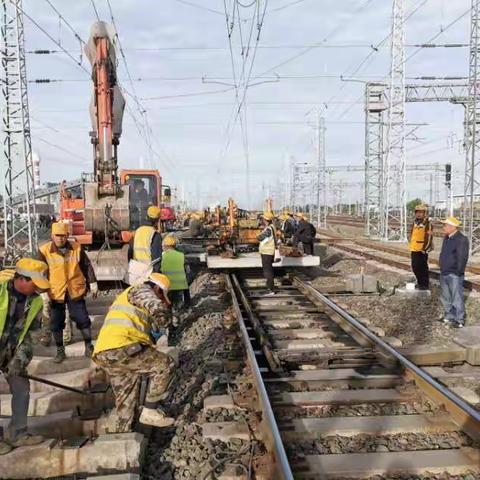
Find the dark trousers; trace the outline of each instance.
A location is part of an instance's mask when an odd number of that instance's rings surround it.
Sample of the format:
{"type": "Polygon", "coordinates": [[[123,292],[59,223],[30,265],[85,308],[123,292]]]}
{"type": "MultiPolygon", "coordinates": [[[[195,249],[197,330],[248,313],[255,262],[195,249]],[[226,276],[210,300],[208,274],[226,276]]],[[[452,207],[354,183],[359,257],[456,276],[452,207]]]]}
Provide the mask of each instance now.
{"type": "Polygon", "coordinates": [[[171,301],[173,306],[177,307],[181,307],[182,302],[183,300],[183,307],[185,308],[189,308],[191,303],[191,300],[189,288],[184,290],[177,290],[169,291],[168,295],[171,301]]]}
{"type": "Polygon", "coordinates": [[[65,302],[61,302],[51,301],[51,328],[52,332],[61,332],[65,327],[65,319],[66,315],[65,310],[67,306],[69,311],[70,317],[75,323],[78,329],[81,330],[91,327],[91,323],[87,309],[85,299],[71,300],[67,294],[65,302]]]}
{"type": "Polygon", "coordinates": [[[314,245],[313,241],[309,242],[302,242],[304,254],[307,255],[313,255],[314,251],[314,245]]]}
{"type": "Polygon", "coordinates": [[[4,438],[13,441],[25,434],[27,431],[27,417],[29,402],[30,383],[28,379],[22,377],[5,375],[8,383],[12,397],[11,400],[11,405],[12,415],[6,431],[2,434],[4,438]]]}
{"type": "Polygon", "coordinates": [[[428,253],[418,252],[411,252],[411,262],[412,270],[417,279],[417,283],[420,288],[429,288],[429,276],[428,257],[428,253]]]}
{"type": "Polygon", "coordinates": [[[266,285],[269,290],[274,291],[274,272],[273,267],[274,255],[261,254],[262,266],[263,271],[263,275],[266,280],[266,285]]]}

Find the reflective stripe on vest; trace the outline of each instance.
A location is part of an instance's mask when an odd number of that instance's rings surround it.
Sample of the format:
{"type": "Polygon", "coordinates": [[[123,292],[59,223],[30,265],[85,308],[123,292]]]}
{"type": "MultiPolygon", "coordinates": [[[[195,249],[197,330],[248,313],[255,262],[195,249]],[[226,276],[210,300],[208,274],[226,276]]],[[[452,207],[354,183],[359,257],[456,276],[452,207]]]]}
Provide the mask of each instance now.
{"type": "Polygon", "coordinates": [[[260,241],[259,252],[261,254],[270,255],[274,255],[275,253],[275,231],[274,227],[271,225],[264,230],[270,229],[272,234],[268,237],[260,241]]]}
{"type": "Polygon", "coordinates": [[[59,252],[51,252],[52,242],[48,242],[40,247],[40,251],[43,255],[49,268],[48,274],[51,287],[50,290],[51,299],[58,301],[64,301],[67,291],[71,299],[77,299],[85,295],[87,287],[85,277],[80,267],[81,247],[77,242],[70,242],[71,249],[67,249],[64,256],[59,252]]]}
{"type": "Polygon", "coordinates": [[[147,311],[136,307],[128,302],[128,293],[132,287],[129,287],[117,297],[108,312],[98,336],[94,350],[94,354],[109,350],[120,348],[136,343],[152,345],[152,340],[150,336],[151,322],[152,320],[147,311]]]}
{"type": "Polygon", "coordinates": [[[134,260],[144,263],[151,263],[152,260],[151,255],[151,246],[154,235],[156,231],[153,226],[140,226],[135,232],[134,239],[133,252],[133,256],[134,260]]]}
{"type": "Polygon", "coordinates": [[[161,272],[168,276],[171,284],[170,286],[170,290],[175,291],[188,289],[188,284],[185,271],[185,258],[183,253],[173,249],[163,251],[161,263],[161,272]]]}
{"type": "MultiPolygon", "coordinates": [[[[26,319],[18,339],[18,342],[15,348],[18,348],[22,343],[31,326],[38,314],[42,311],[43,306],[43,302],[39,295],[31,298],[27,298],[26,308],[27,312],[26,319]]],[[[0,282],[0,338],[4,330],[9,309],[9,301],[8,280],[0,282]]]]}

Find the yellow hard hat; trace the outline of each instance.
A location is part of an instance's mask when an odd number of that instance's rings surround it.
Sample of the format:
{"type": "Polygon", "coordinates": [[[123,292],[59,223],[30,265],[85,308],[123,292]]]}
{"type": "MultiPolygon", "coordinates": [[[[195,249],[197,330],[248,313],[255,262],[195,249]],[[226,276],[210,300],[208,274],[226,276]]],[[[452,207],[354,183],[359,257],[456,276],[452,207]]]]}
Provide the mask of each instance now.
{"type": "Polygon", "coordinates": [[[152,273],[149,277],[149,281],[161,287],[164,292],[168,292],[169,289],[171,284],[169,279],[166,275],[159,273],[152,273]]]}
{"type": "Polygon", "coordinates": [[[263,213],[263,218],[265,218],[265,219],[270,221],[274,219],[274,214],[271,212],[267,211],[263,213]]]}
{"type": "Polygon", "coordinates": [[[61,222],[57,222],[52,224],[51,230],[53,235],[67,235],[68,237],[69,232],[68,225],[65,223],[61,222]]]}
{"type": "Polygon", "coordinates": [[[149,219],[155,220],[159,219],[161,214],[161,209],[157,206],[150,206],[147,211],[147,215],[149,219]]]}
{"type": "Polygon", "coordinates": [[[424,204],[420,204],[416,206],[415,207],[414,211],[428,211],[428,206],[424,204]]]}
{"type": "Polygon", "coordinates": [[[13,278],[15,274],[15,270],[9,269],[5,269],[7,270],[1,270],[0,273],[0,282],[4,282],[13,279],[13,278]]]}
{"type": "Polygon", "coordinates": [[[162,242],[163,246],[168,247],[172,247],[176,246],[177,242],[177,240],[175,236],[171,235],[167,235],[163,240],[162,242]]]}
{"type": "Polygon", "coordinates": [[[455,217],[451,216],[444,220],[440,223],[446,224],[457,227],[460,227],[462,222],[455,217]]]}
{"type": "Polygon", "coordinates": [[[22,258],[16,263],[15,270],[16,273],[25,277],[29,277],[38,288],[42,290],[47,290],[50,288],[50,284],[47,278],[47,274],[48,266],[45,262],[38,260],[30,258],[22,258]]]}

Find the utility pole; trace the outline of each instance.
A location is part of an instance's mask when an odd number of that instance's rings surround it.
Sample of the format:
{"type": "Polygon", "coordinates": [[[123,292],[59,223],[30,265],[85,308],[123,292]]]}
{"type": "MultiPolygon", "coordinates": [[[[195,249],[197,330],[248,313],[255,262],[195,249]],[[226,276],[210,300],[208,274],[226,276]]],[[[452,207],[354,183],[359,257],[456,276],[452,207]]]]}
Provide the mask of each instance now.
{"type": "Polygon", "coordinates": [[[1,35],[1,51],[0,55],[3,75],[2,82],[4,154],[2,167],[3,185],[3,224],[5,253],[3,261],[4,266],[11,265],[21,256],[35,254],[37,249],[37,239],[34,179],[28,99],[22,4],[22,0],[1,0],[2,8],[1,35]],[[13,206],[13,197],[24,194],[24,213],[22,214],[13,206]]]}
{"type": "Polygon", "coordinates": [[[327,228],[327,186],[326,155],[325,134],[326,130],[325,125],[325,118],[318,112],[318,118],[317,143],[318,147],[317,182],[317,224],[319,228],[327,228]]]}
{"type": "Polygon", "coordinates": [[[384,202],[382,214],[384,219],[382,236],[386,240],[406,240],[406,203],[405,199],[406,179],[405,146],[405,102],[406,98],[405,87],[405,57],[404,0],[393,0],[392,36],[391,45],[391,61],[390,80],[388,92],[389,97],[387,141],[384,172],[385,171],[383,190],[384,190],[384,202]],[[398,202],[396,202],[394,188],[396,184],[398,188],[398,202]]]}
{"type": "Polygon", "coordinates": [[[480,80],[480,50],[480,0],[472,0],[471,19],[470,53],[469,74],[469,89],[468,100],[466,104],[466,137],[465,141],[466,147],[465,182],[463,213],[463,221],[466,234],[469,240],[470,250],[471,254],[476,253],[480,248],[480,221],[475,211],[475,203],[480,195],[480,179],[478,169],[480,165],[480,157],[479,153],[480,143],[480,87],[478,83],[480,80]]]}

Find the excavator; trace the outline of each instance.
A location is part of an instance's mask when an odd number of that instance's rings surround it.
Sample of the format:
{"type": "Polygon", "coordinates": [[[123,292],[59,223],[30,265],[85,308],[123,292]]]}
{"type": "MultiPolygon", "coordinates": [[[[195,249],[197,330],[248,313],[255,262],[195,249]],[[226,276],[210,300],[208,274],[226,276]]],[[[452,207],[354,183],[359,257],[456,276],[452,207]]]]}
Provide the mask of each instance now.
{"type": "Polygon", "coordinates": [[[83,49],[92,66],[93,93],[89,108],[92,126],[90,134],[94,160],[93,173],[83,175],[81,185],[80,194],[75,195],[62,184],[60,188],[60,219],[69,224],[71,236],[84,245],[99,281],[123,281],[128,265],[127,255],[129,242],[133,235],[133,231],[145,222],[148,206],[155,205],[162,208],[162,178],[157,170],[119,170],[117,152],[120,141],[125,100],[118,84],[116,66],[117,64],[113,30],[109,24],[100,21],[93,24],[88,42],[83,49]]]}

